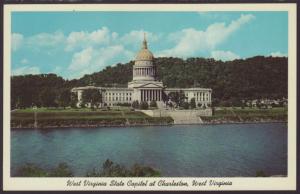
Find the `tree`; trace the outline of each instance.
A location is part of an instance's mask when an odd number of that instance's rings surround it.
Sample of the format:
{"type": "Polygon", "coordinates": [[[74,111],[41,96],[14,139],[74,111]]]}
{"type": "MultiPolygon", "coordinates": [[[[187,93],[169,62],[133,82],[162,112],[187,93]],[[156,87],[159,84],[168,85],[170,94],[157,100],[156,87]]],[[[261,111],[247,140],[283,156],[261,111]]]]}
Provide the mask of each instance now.
{"type": "Polygon", "coordinates": [[[148,108],[148,103],[144,101],[142,101],[140,105],[140,109],[145,110],[149,109],[148,108]]]}
{"type": "Polygon", "coordinates": [[[101,92],[97,89],[86,89],[88,90],[83,90],[82,95],[82,102],[83,104],[90,103],[90,107],[91,109],[98,108],[102,102],[102,96],[101,92]]]}
{"type": "Polygon", "coordinates": [[[190,102],[190,105],[193,110],[194,108],[195,110],[196,106],[195,98],[192,98],[190,102]]]}
{"type": "MultiPolygon", "coordinates": [[[[154,62],[161,65],[157,66],[157,79],[162,81],[168,88],[177,87],[181,87],[185,88],[197,86],[213,89],[213,98],[216,102],[216,106],[223,104],[230,106],[241,100],[266,98],[270,99],[287,98],[288,62],[288,57],[272,57],[256,56],[249,58],[223,62],[218,60],[201,58],[193,58],[183,59],[171,57],[164,57],[156,58],[154,62]]],[[[33,106],[31,105],[43,106],[40,99],[41,93],[45,90],[59,91],[64,89],[88,85],[91,79],[96,85],[107,87],[114,85],[119,86],[123,86],[128,82],[132,80],[132,69],[134,62],[131,61],[127,63],[109,67],[89,75],[86,75],[79,79],[66,80],[54,74],[25,75],[15,76],[11,76],[11,108],[24,108],[33,106]]],[[[169,99],[163,92],[162,100],[166,103],[169,99]]]]}
{"type": "Polygon", "coordinates": [[[179,91],[181,92],[170,92],[168,96],[171,101],[175,102],[177,106],[182,106],[186,98],[186,97],[183,91],[179,91]]]}
{"type": "Polygon", "coordinates": [[[139,103],[136,99],[134,102],[133,100],[132,107],[133,108],[138,109],[139,107],[139,103]]]}
{"type": "Polygon", "coordinates": [[[55,93],[54,89],[46,88],[42,90],[39,95],[39,101],[41,105],[41,106],[46,107],[55,107],[57,106],[56,99],[56,91],[55,93]]]}
{"type": "Polygon", "coordinates": [[[70,106],[73,108],[77,108],[77,106],[78,98],[77,93],[72,92],[71,95],[70,106]]]}
{"type": "Polygon", "coordinates": [[[157,104],[156,101],[152,100],[150,103],[150,107],[157,108],[157,104]]]}
{"type": "Polygon", "coordinates": [[[64,108],[70,105],[71,103],[71,93],[70,89],[65,89],[61,90],[61,91],[58,97],[58,104],[60,107],[64,107],[64,108]]]}

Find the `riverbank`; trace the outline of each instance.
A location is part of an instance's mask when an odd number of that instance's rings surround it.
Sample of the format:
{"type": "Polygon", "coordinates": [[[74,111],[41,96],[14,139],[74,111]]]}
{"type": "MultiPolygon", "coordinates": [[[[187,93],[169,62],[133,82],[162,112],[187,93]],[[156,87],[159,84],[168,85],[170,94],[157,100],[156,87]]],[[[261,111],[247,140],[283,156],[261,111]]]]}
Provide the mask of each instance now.
{"type": "MultiPolygon", "coordinates": [[[[125,109],[91,111],[90,109],[44,109],[30,110],[26,109],[24,110],[18,110],[11,112],[11,128],[87,128],[110,127],[125,127],[148,126],[161,126],[178,124],[170,117],[152,117],[147,115],[142,112],[125,109]]],[[[287,122],[287,109],[285,108],[261,109],[251,108],[238,108],[217,108],[214,112],[213,116],[201,116],[201,124],[232,124],[255,123],[266,123],[287,122]]]]}
{"type": "Polygon", "coordinates": [[[71,109],[69,110],[37,110],[36,112],[27,110],[21,110],[15,111],[11,113],[11,128],[77,128],[83,128],[106,127],[113,127],[136,126],[165,125],[169,125],[173,123],[173,119],[169,117],[152,117],[148,116],[143,113],[134,111],[126,110],[100,110],[96,111],[82,110],[75,110],[71,109]]]}
{"type": "Polygon", "coordinates": [[[270,123],[283,122],[287,122],[287,108],[280,107],[280,108],[265,109],[251,108],[220,108],[214,111],[214,112],[213,116],[207,117],[201,117],[203,124],[222,124],[231,123],[229,124],[238,123],[238,124],[245,123],[270,123]]]}

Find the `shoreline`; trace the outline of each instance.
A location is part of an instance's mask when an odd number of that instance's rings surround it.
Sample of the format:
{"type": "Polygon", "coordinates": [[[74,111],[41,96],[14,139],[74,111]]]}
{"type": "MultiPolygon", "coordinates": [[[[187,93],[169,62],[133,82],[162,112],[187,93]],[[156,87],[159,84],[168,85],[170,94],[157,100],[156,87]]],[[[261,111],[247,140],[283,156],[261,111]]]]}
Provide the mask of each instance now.
{"type": "Polygon", "coordinates": [[[49,126],[41,126],[35,127],[31,126],[23,127],[12,127],[10,128],[14,130],[23,129],[54,129],[61,128],[65,129],[72,128],[103,128],[105,127],[110,128],[119,127],[117,128],[126,127],[140,127],[159,126],[167,126],[186,125],[213,125],[232,124],[255,124],[274,123],[287,123],[287,121],[272,120],[264,121],[266,120],[262,121],[248,121],[244,122],[238,121],[220,121],[216,122],[216,121],[211,122],[195,123],[185,124],[163,123],[158,124],[156,123],[150,124],[152,123],[142,124],[124,124],[126,125],[120,124],[111,124],[91,125],[71,125],[55,126],[56,125],[49,126]]]}

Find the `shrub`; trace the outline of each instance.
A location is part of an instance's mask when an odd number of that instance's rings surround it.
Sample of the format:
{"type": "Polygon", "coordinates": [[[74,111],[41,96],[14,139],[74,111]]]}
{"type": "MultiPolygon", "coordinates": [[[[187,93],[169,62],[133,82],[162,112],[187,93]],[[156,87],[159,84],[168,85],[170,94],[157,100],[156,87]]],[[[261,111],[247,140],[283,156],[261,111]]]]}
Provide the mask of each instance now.
{"type": "Polygon", "coordinates": [[[60,163],[58,166],[49,173],[49,176],[54,177],[73,177],[73,174],[69,167],[66,163],[60,163]]]}
{"type": "Polygon", "coordinates": [[[184,109],[189,109],[189,103],[188,102],[184,102],[182,106],[184,109]]]}
{"type": "Polygon", "coordinates": [[[132,107],[136,109],[139,108],[139,103],[136,99],[136,101],[133,101],[132,106],[132,107]]]}
{"type": "Polygon", "coordinates": [[[195,98],[192,98],[190,102],[190,105],[192,109],[196,108],[195,98]]]}
{"type": "Polygon", "coordinates": [[[142,103],[141,101],[140,108],[140,109],[145,110],[149,109],[148,108],[148,103],[144,101],[142,103]]]}
{"type": "Polygon", "coordinates": [[[90,172],[88,172],[86,176],[89,177],[156,177],[160,176],[160,172],[150,167],[138,165],[138,164],[133,165],[130,169],[127,169],[127,168],[123,166],[118,164],[114,164],[111,160],[107,159],[103,164],[101,170],[97,171],[95,168],[90,172]]]}
{"type": "Polygon", "coordinates": [[[44,177],[48,176],[48,173],[44,170],[33,164],[29,163],[28,163],[24,166],[20,167],[17,171],[16,176],[19,177],[44,177]]]}
{"type": "Polygon", "coordinates": [[[156,100],[155,102],[154,100],[150,102],[150,107],[158,108],[157,107],[157,105],[156,100]]]}

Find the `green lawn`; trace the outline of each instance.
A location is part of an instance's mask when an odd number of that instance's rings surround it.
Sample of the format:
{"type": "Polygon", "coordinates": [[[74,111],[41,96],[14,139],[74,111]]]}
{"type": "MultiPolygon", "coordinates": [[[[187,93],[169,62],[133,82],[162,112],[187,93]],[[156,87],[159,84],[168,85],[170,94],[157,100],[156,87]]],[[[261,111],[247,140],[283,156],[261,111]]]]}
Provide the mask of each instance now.
{"type": "Polygon", "coordinates": [[[37,120],[38,126],[44,127],[47,126],[57,126],[90,125],[124,125],[129,122],[131,124],[148,124],[171,123],[174,121],[168,117],[157,118],[153,118],[141,112],[133,111],[128,108],[123,108],[122,106],[122,110],[118,109],[106,110],[101,110],[81,109],[58,109],[46,108],[30,109],[26,109],[18,110],[11,112],[11,123],[12,127],[28,127],[30,128],[34,126],[35,118],[35,113],[37,120]]]}
{"type": "Polygon", "coordinates": [[[263,119],[267,120],[286,121],[287,121],[287,108],[282,107],[267,109],[249,108],[245,108],[243,109],[239,107],[233,107],[235,108],[230,107],[228,108],[223,107],[220,107],[216,108],[212,117],[201,117],[204,121],[221,120],[242,121],[255,121],[263,119]]]}

